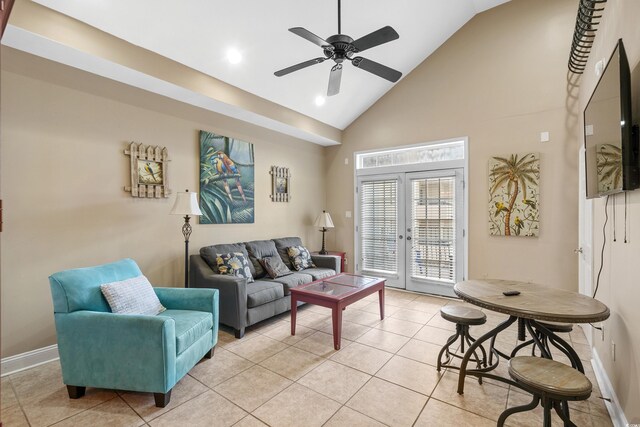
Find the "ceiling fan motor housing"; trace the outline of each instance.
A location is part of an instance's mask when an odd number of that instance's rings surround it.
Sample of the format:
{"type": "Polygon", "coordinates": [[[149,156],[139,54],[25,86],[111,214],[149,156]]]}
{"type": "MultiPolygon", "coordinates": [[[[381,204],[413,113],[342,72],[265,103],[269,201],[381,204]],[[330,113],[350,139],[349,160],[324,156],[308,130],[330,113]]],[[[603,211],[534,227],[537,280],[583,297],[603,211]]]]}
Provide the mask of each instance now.
{"type": "Polygon", "coordinates": [[[357,50],[352,44],[354,40],[347,35],[339,34],[330,37],[325,40],[333,46],[333,49],[324,49],[324,53],[327,58],[331,58],[337,63],[342,63],[345,59],[349,59],[357,50]]]}

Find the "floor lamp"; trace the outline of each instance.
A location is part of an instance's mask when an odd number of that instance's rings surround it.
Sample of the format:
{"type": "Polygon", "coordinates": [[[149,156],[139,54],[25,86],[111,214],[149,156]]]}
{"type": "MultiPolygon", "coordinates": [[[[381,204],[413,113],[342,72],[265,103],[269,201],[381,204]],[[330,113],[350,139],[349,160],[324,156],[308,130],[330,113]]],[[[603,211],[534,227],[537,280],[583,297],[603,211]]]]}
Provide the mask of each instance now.
{"type": "Polygon", "coordinates": [[[320,230],[322,233],[322,248],[319,254],[325,255],[328,253],[325,248],[325,234],[328,228],[335,228],[330,214],[323,210],[323,211],[317,218],[314,224],[314,226],[323,228],[320,230]]]}
{"type": "Polygon", "coordinates": [[[184,215],[184,223],[182,227],[182,232],[185,239],[185,254],[184,258],[185,268],[185,288],[189,287],[188,260],[189,252],[188,248],[189,244],[189,238],[192,231],[192,227],[190,223],[190,216],[200,216],[202,213],[198,205],[196,192],[189,192],[189,190],[185,190],[185,192],[178,192],[175,203],[170,213],[173,215],[184,215]]]}

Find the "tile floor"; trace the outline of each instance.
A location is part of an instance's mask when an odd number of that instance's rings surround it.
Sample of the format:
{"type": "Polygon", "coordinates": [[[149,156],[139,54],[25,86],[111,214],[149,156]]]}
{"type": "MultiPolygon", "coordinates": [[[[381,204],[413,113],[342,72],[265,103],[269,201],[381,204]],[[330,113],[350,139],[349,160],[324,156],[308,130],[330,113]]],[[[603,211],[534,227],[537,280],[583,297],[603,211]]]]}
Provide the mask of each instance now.
{"type": "MultiPolygon", "coordinates": [[[[59,362],[51,362],[1,379],[1,418],[4,427],[33,426],[233,426],[493,426],[505,407],[527,403],[527,395],[502,383],[486,380],[480,385],[472,378],[468,379],[463,397],[456,393],[458,373],[454,370],[437,374],[435,367],[438,352],[455,327],[439,317],[440,306],[461,302],[387,289],[386,319],[380,322],[376,294],[349,306],[344,314],[342,350],[336,352],[333,347],[329,309],[308,305],[300,308],[296,337],[290,335],[289,312],[250,328],[242,340],[236,340],[229,330],[221,330],[214,358],[202,361],[174,387],[170,404],[165,408],[155,408],[152,394],[92,389],[88,387],[86,397],[71,401],[62,382],[59,362]]],[[[586,373],[594,384],[594,391],[589,401],[572,403],[572,420],[579,426],[612,426],[595,381],[583,332],[576,327],[569,338],[585,362],[586,373]]],[[[511,426],[542,426],[541,407],[535,411],[511,416],[508,420],[511,426]]],[[[498,346],[513,347],[517,339],[514,328],[504,332],[498,341],[498,346]]],[[[477,336],[503,319],[498,313],[488,312],[488,324],[471,330],[477,336]]],[[[502,363],[498,372],[507,375],[502,363]]],[[[561,425],[554,415],[554,425],[561,425]]]]}

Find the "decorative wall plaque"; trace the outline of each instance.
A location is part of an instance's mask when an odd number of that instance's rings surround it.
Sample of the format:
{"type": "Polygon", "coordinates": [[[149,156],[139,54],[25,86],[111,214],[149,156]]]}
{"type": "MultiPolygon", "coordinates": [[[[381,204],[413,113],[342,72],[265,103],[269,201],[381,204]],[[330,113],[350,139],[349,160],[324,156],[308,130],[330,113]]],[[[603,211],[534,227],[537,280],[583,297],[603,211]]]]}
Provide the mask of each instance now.
{"type": "Polygon", "coordinates": [[[275,202],[289,202],[291,199],[291,175],[289,171],[289,168],[283,167],[272,166],[270,173],[272,176],[272,192],[271,199],[275,202]]]}
{"type": "Polygon", "coordinates": [[[152,146],[146,146],[140,143],[131,142],[128,149],[123,152],[130,157],[131,185],[124,187],[124,191],[131,192],[132,197],[153,198],[166,198],[171,194],[171,190],[167,186],[168,152],[166,147],[152,146]]]}

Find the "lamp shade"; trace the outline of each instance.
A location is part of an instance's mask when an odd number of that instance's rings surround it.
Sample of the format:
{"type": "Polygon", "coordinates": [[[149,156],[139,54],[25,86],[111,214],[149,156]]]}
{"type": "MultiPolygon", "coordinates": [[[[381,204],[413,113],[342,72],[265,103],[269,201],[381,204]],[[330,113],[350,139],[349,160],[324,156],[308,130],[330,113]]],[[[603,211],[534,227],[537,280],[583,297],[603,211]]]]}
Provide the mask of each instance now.
{"type": "Polygon", "coordinates": [[[203,215],[198,205],[196,192],[190,192],[186,189],[185,192],[178,192],[177,195],[176,200],[170,214],[177,215],[194,215],[198,216],[203,215]]]}
{"type": "Polygon", "coordinates": [[[334,225],[331,217],[330,214],[323,210],[323,212],[317,217],[315,221],[314,226],[324,228],[334,228],[334,225]]]}

